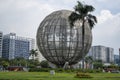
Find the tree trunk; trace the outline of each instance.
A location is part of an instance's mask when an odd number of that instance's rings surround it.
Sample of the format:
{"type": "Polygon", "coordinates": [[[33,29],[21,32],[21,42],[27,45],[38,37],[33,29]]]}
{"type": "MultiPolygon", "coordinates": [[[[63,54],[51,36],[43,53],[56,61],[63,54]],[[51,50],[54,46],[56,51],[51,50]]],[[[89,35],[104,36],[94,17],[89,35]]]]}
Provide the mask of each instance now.
{"type": "Polygon", "coordinates": [[[32,55],[32,59],[34,60],[34,55],[32,55]]]}
{"type": "Polygon", "coordinates": [[[82,67],[84,70],[84,42],[85,30],[85,25],[84,27],[85,20],[83,18],[82,29],[82,56],[83,60],[82,61],[82,67]]]}

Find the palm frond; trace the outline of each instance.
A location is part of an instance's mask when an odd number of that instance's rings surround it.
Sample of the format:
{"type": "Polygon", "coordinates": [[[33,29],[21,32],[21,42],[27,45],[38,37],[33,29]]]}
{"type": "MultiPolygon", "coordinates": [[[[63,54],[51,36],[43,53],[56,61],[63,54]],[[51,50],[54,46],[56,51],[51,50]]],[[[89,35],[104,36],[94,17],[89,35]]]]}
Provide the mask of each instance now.
{"type": "Polygon", "coordinates": [[[94,19],[92,20],[96,23],[97,23],[97,19],[96,16],[89,14],[88,13],[88,18],[94,19]]]}
{"type": "Polygon", "coordinates": [[[93,15],[87,13],[94,11],[96,9],[91,5],[85,5],[83,4],[79,1],[76,2],[79,4],[76,5],[74,9],[75,9],[75,12],[72,12],[70,16],[69,17],[69,22],[71,27],[73,27],[76,20],[80,20],[80,19],[84,21],[85,20],[87,20],[89,25],[90,25],[91,30],[95,24],[96,22],[97,24],[97,18],[93,15]]]}
{"type": "Polygon", "coordinates": [[[85,5],[84,8],[86,12],[93,12],[95,9],[93,6],[89,5],[85,5]]]}
{"type": "Polygon", "coordinates": [[[88,23],[90,27],[91,30],[93,28],[95,24],[93,20],[89,19],[88,18],[88,23]]]}
{"type": "Polygon", "coordinates": [[[87,17],[87,19],[91,29],[92,29],[95,24],[96,22],[97,24],[97,19],[94,15],[88,14],[87,17]]]}
{"type": "Polygon", "coordinates": [[[77,1],[78,4],[74,7],[75,11],[80,13],[83,12],[84,5],[79,1],[77,1]]]}
{"type": "Polygon", "coordinates": [[[73,11],[69,17],[69,22],[71,27],[75,26],[74,25],[74,22],[80,18],[77,16],[80,16],[76,13],[74,12],[73,11]]]}

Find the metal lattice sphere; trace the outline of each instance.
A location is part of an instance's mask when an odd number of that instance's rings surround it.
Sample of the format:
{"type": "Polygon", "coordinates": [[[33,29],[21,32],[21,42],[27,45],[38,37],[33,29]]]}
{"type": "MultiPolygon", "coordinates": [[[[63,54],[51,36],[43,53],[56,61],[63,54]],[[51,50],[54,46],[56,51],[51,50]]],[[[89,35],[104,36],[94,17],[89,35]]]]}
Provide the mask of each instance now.
{"type": "Polygon", "coordinates": [[[80,21],[76,21],[75,26],[72,28],[70,28],[70,26],[68,18],[71,13],[71,11],[65,10],[58,10],[60,11],[56,11],[47,16],[41,23],[38,29],[37,34],[37,44],[40,51],[45,58],[49,61],[59,66],[62,66],[66,63],[64,62],[69,62],[70,65],[75,64],[81,60],[83,55],[84,56],[85,56],[89,50],[89,49],[91,45],[92,40],[92,36],[91,31],[86,21],[85,26],[85,36],[84,45],[84,49],[83,51],[82,44],[82,29],[80,21]]]}

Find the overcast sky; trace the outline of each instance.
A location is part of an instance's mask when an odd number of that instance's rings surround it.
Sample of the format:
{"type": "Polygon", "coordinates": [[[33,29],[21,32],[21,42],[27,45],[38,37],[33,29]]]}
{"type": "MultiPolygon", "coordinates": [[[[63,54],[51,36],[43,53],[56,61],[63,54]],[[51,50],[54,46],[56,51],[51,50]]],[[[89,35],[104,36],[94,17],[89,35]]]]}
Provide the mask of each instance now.
{"type": "MultiPolygon", "coordinates": [[[[73,8],[76,4],[78,0],[0,0],[0,31],[1,31],[5,34],[7,34],[11,32],[13,32],[17,34],[19,36],[27,37],[36,38],[36,35],[37,29],[42,20],[49,14],[54,11],[64,9],[73,10],[73,8]]],[[[94,6],[96,10],[95,11],[93,14],[97,16],[98,20],[98,23],[94,26],[93,33],[93,41],[92,45],[101,45],[114,48],[115,50],[115,54],[118,54],[118,48],[120,48],[120,0],[79,0],[86,4],[89,4],[94,6]]]]}

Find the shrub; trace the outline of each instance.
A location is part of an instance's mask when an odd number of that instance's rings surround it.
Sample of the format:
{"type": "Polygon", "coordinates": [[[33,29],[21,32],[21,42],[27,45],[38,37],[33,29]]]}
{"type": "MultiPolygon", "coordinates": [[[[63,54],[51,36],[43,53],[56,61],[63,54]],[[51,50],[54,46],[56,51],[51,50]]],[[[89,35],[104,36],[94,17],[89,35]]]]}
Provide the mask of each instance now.
{"type": "Polygon", "coordinates": [[[64,72],[64,69],[62,68],[58,68],[54,69],[56,72],[64,72]]]}
{"type": "Polygon", "coordinates": [[[87,73],[101,73],[103,71],[99,69],[77,69],[74,71],[78,72],[87,73]]]}
{"type": "Polygon", "coordinates": [[[30,67],[29,72],[48,72],[52,69],[48,68],[31,68],[30,67]]]}
{"type": "Polygon", "coordinates": [[[77,72],[75,76],[75,78],[94,78],[88,74],[84,73],[81,73],[77,72]]]}
{"type": "Polygon", "coordinates": [[[95,73],[101,73],[103,71],[98,69],[97,69],[96,68],[95,73]]]}
{"type": "Polygon", "coordinates": [[[50,68],[30,68],[29,71],[32,72],[48,72],[52,69],[53,70],[55,70],[55,72],[69,72],[67,73],[72,72],[76,72],[89,73],[101,73],[102,71],[103,70],[95,69],[83,69],[85,70],[81,69],[68,69],[58,68],[54,69],[50,68]]]}

